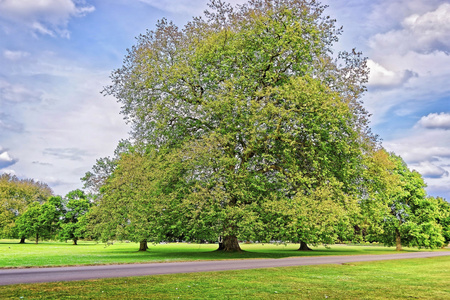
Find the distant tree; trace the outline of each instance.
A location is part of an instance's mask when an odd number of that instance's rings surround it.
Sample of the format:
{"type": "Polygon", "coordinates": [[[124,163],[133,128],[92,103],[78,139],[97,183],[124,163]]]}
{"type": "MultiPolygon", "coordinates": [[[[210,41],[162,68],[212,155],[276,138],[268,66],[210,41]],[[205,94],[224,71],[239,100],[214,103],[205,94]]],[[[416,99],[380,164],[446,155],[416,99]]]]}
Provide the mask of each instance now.
{"type": "Polygon", "coordinates": [[[63,200],[64,204],[64,208],[63,215],[60,220],[60,225],[61,229],[59,232],[59,238],[63,240],[72,240],[74,245],[78,245],[77,244],[78,239],[83,238],[86,232],[85,223],[83,219],[88,212],[92,205],[92,204],[87,195],[81,190],[77,189],[72,191],[67,194],[63,200]]]}
{"type": "Polygon", "coordinates": [[[18,237],[21,239],[20,243],[25,243],[25,236],[21,236],[14,230],[16,219],[20,216],[34,203],[41,204],[54,194],[47,184],[29,179],[20,179],[16,176],[4,173],[4,174],[0,175],[0,237],[5,237],[14,238],[18,237]]]}
{"type": "Polygon", "coordinates": [[[383,231],[381,235],[381,241],[388,245],[396,245],[396,250],[401,251],[403,246],[413,246],[429,248],[437,248],[442,246],[445,240],[442,234],[442,226],[438,224],[439,214],[439,207],[437,201],[433,198],[426,198],[426,193],[424,189],[426,186],[421,176],[418,172],[409,170],[405,162],[398,156],[391,153],[390,158],[394,165],[392,172],[398,177],[398,180],[391,189],[386,202],[389,209],[389,214],[385,215],[384,219],[382,223],[383,231]]]}
{"type": "MultiPolygon", "coordinates": [[[[294,199],[312,199],[321,195],[328,182],[336,182],[343,199],[354,199],[362,169],[361,158],[366,147],[371,147],[374,140],[367,125],[367,114],[359,101],[367,78],[366,60],[356,51],[341,53],[338,59],[333,58],[332,46],[340,33],[333,19],[322,15],[325,7],[313,1],[295,0],[253,0],[235,9],[221,1],[210,1],[211,11],[205,13],[205,18],[195,18],[181,30],[166,20],[158,22],[157,29],[139,37],[137,43],[126,56],[124,66],[112,74],[113,84],[105,89],[105,93],[115,96],[122,105],[122,112],[133,126],[132,137],[137,144],[172,153],[181,149],[182,163],[189,167],[183,182],[191,188],[179,207],[192,213],[184,215],[187,234],[193,237],[223,236],[223,242],[220,249],[232,251],[239,250],[238,239],[268,238],[268,230],[264,208],[267,200],[281,199],[288,203],[294,199]]],[[[121,182],[125,194],[144,188],[135,183],[130,187],[127,182],[121,182]]],[[[119,198],[134,203],[143,198],[128,195],[119,198]]]]}
{"type": "Polygon", "coordinates": [[[59,196],[54,196],[49,198],[47,202],[40,204],[37,202],[32,203],[23,214],[18,217],[16,221],[16,229],[20,236],[29,237],[34,237],[36,245],[40,238],[52,238],[56,236],[56,233],[59,228],[59,220],[62,214],[63,207],[62,204],[62,198],[59,196]]]}
{"type": "Polygon", "coordinates": [[[445,245],[449,245],[450,241],[450,203],[445,200],[444,198],[439,197],[433,198],[435,197],[429,197],[432,201],[436,201],[438,206],[439,214],[437,218],[437,221],[440,226],[442,226],[442,234],[445,240],[445,245]]]}

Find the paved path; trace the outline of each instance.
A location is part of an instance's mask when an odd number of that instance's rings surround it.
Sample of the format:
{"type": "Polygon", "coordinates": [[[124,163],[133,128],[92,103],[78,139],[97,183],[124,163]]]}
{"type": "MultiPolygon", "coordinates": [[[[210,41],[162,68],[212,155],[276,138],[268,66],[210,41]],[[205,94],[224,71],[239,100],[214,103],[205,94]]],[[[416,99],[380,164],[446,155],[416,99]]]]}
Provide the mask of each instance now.
{"type": "Polygon", "coordinates": [[[450,251],[443,252],[418,252],[383,255],[331,256],[301,257],[295,257],[276,259],[256,259],[234,260],[204,261],[161,263],[134,264],[67,267],[37,268],[11,269],[0,269],[0,285],[5,285],[26,283],[84,280],[89,279],[120,277],[152,275],[199,272],[233,270],[262,268],[330,264],[338,264],[355,262],[400,259],[423,258],[442,256],[450,256],[450,251]]]}

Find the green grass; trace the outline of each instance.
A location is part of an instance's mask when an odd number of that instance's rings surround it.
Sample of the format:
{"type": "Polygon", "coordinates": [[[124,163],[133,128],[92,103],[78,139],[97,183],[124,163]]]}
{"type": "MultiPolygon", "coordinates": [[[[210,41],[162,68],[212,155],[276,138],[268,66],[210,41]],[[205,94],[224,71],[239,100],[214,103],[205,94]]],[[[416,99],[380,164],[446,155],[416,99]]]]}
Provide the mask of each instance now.
{"type": "Polygon", "coordinates": [[[327,265],[216,272],[119,278],[99,280],[19,285],[13,285],[0,287],[0,298],[7,299],[408,299],[450,299],[450,257],[438,257],[436,258],[356,263],[340,265],[327,265]]]}
{"type": "MultiPolygon", "coordinates": [[[[0,240],[0,268],[81,265],[127,263],[159,262],[205,260],[257,258],[279,258],[297,256],[349,255],[378,254],[397,253],[393,247],[332,245],[329,249],[322,246],[313,247],[314,251],[304,252],[295,251],[299,246],[295,244],[282,245],[270,244],[242,244],[241,246],[244,251],[240,253],[225,253],[214,251],[218,246],[214,244],[192,244],[180,243],[149,245],[149,250],[145,252],[138,252],[138,243],[117,243],[107,246],[101,243],[79,241],[79,245],[75,246],[70,243],[52,242],[41,242],[37,245],[33,243],[19,244],[17,240],[0,240]]],[[[427,251],[411,248],[404,251],[427,251]]]]}

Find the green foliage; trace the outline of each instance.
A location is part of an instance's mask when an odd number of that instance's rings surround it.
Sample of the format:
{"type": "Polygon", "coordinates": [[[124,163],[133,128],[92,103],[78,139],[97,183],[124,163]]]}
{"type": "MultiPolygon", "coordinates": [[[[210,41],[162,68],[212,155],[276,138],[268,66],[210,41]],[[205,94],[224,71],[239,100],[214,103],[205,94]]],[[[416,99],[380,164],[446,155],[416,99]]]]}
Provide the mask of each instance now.
{"type": "Polygon", "coordinates": [[[101,158],[96,160],[96,164],[93,166],[92,171],[86,172],[84,177],[80,178],[84,183],[84,188],[90,191],[91,195],[98,195],[101,187],[105,182],[107,178],[111,175],[117,165],[117,161],[119,160],[121,153],[127,152],[130,146],[130,142],[126,140],[121,140],[115,150],[113,158],[107,157],[101,158]]]}
{"type": "Polygon", "coordinates": [[[366,168],[363,173],[362,178],[363,182],[360,193],[361,197],[359,203],[360,209],[360,213],[356,230],[360,240],[377,241],[380,233],[384,233],[386,216],[390,213],[389,203],[394,195],[397,194],[400,187],[399,177],[393,173],[395,166],[388,153],[383,148],[378,150],[368,152],[364,157],[364,164],[366,168]]]}
{"type": "Polygon", "coordinates": [[[78,239],[85,237],[86,233],[86,215],[89,211],[92,205],[91,201],[89,200],[87,195],[82,191],[77,189],[68,193],[63,201],[65,206],[62,218],[59,222],[61,228],[58,235],[60,240],[73,240],[73,242],[76,246],[78,239]]]}
{"type": "Polygon", "coordinates": [[[54,196],[49,198],[47,202],[40,204],[36,202],[32,203],[24,213],[17,218],[16,225],[19,236],[28,237],[34,237],[37,244],[40,237],[41,238],[54,238],[59,227],[59,220],[63,212],[62,198],[58,196],[54,196]]]}
{"type": "Polygon", "coordinates": [[[8,174],[2,174],[0,177],[0,237],[20,237],[15,230],[15,222],[19,216],[23,214],[28,208],[28,207],[34,203],[42,203],[46,201],[48,197],[52,196],[53,192],[46,184],[29,179],[20,179],[15,176],[8,174]]]}
{"type": "Polygon", "coordinates": [[[448,245],[450,242],[450,203],[448,202],[443,198],[439,197],[434,198],[429,196],[429,200],[432,201],[436,202],[436,203],[438,207],[438,211],[439,215],[437,217],[437,221],[440,226],[442,226],[442,234],[445,239],[445,245],[448,245]]]}
{"type": "Polygon", "coordinates": [[[404,161],[398,156],[392,153],[388,155],[385,151],[381,149],[373,158],[373,164],[366,177],[369,180],[367,198],[361,201],[363,217],[366,223],[367,239],[373,241],[380,241],[388,245],[396,245],[399,251],[404,245],[431,248],[443,247],[445,240],[442,226],[439,222],[443,210],[438,206],[439,201],[430,197],[426,198],[425,184],[420,174],[415,171],[410,171],[404,161]]]}
{"type": "Polygon", "coordinates": [[[175,161],[168,161],[169,157],[153,151],[146,153],[140,153],[136,150],[131,149],[129,153],[122,154],[114,173],[107,180],[101,190],[102,194],[89,216],[92,220],[93,230],[102,240],[117,239],[137,242],[146,241],[159,241],[167,238],[172,239],[177,236],[176,230],[176,219],[168,222],[172,215],[172,210],[177,208],[171,207],[177,199],[176,195],[178,178],[175,161]]]}

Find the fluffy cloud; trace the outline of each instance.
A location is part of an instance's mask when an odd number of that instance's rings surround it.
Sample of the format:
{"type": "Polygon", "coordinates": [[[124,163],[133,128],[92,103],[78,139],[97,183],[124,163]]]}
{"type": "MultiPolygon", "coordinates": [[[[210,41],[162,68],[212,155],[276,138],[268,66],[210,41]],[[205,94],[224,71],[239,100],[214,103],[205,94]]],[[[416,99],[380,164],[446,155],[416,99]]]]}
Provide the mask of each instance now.
{"type": "MultiPolygon", "coordinates": [[[[382,32],[367,37],[369,47],[368,56],[372,59],[368,61],[371,72],[368,86],[369,90],[364,99],[365,106],[373,116],[372,119],[373,125],[393,123],[399,117],[419,120],[423,115],[420,110],[450,96],[450,87],[448,83],[450,76],[450,70],[448,66],[450,62],[450,5],[440,0],[421,1],[415,0],[407,1],[403,0],[387,1],[382,0],[377,3],[372,14],[370,24],[364,27],[376,26],[376,24],[390,24],[382,32]]],[[[390,135],[397,129],[391,128],[390,135]]],[[[391,126],[396,126],[395,122],[391,126]]]]}
{"type": "Polygon", "coordinates": [[[393,151],[402,157],[408,165],[410,169],[416,170],[423,176],[425,181],[428,186],[426,189],[429,195],[440,196],[450,200],[450,146],[448,138],[448,132],[441,130],[428,130],[421,128],[415,128],[409,132],[405,132],[402,138],[386,141],[383,144],[388,151],[393,151]]]}
{"type": "Polygon", "coordinates": [[[389,88],[393,87],[400,86],[407,82],[410,78],[419,76],[417,74],[409,70],[399,71],[395,71],[389,70],[384,67],[376,62],[372,60],[368,60],[367,65],[370,69],[369,80],[369,86],[374,87],[385,87],[389,88]]]}
{"type": "Polygon", "coordinates": [[[367,10],[368,2],[370,2],[370,14],[368,17],[368,29],[374,30],[380,32],[385,32],[390,30],[393,28],[398,27],[398,21],[399,19],[403,20],[410,16],[415,14],[422,15],[434,10],[442,4],[447,3],[448,0],[378,0],[374,1],[361,1],[367,10]]]}
{"type": "Polygon", "coordinates": [[[71,17],[80,17],[95,10],[93,6],[85,5],[79,1],[69,0],[4,0],[0,2],[0,18],[7,20],[15,24],[24,25],[36,33],[54,36],[54,35],[69,36],[66,27],[68,22],[71,17]]]}
{"type": "Polygon", "coordinates": [[[412,165],[420,164],[420,162],[429,161],[437,161],[445,159],[450,159],[450,149],[444,145],[430,145],[433,140],[429,140],[423,136],[418,136],[417,133],[414,137],[414,135],[401,139],[384,142],[385,147],[389,150],[391,150],[400,155],[404,158],[406,162],[412,165]]]}
{"type": "Polygon", "coordinates": [[[432,163],[433,162],[426,161],[425,162],[421,162],[418,164],[412,164],[410,167],[413,169],[417,170],[423,177],[428,178],[439,178],[448,177],[449,173],[447,170],[442,167],[432,163]]]}
{"type": "Polygon", "coordinates": [[[446,52],[450,51],[450,3],[443,3],[436,10],[422,14],[423,15],[415,14],[411,15],[404,19],[401,24],[401,29],[392,30],[386,33],[381,33],[374,36],[369,43],[372,48],[382,49],[386,52],[392,52],[405,54],[409,51],[414,51],[422,53],[426,53],[438,50],[446,52]]]}
{"type": "Polygon", "coordinates": [[[10,155],[7,151],[0,147],[0,169],[3,169],[9,167],[13,165],[18,161],[10,156],[10,155]]]}
{"type": "Polygon", "coordinates": [[[442,129],[449,130],[450,128],[450,113],[446,113],[442,112],[443,113],[432,113],[428,115],[421,118],[417,124],[418,126],[429,129],[442,129]]]}

